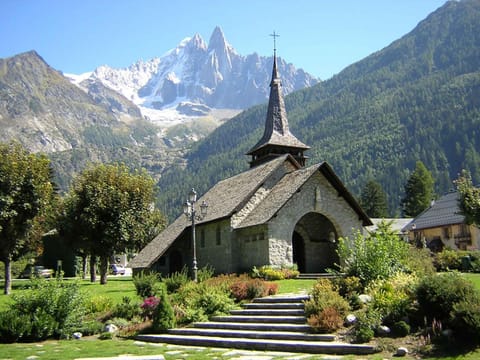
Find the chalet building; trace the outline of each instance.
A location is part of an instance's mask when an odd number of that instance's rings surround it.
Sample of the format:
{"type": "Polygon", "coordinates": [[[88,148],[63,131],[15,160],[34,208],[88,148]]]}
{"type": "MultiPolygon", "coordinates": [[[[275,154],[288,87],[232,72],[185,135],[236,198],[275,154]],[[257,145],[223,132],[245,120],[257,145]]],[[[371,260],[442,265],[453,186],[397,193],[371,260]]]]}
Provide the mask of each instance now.
{"type": "MultiPolygon", "coordinates": [[[[372,225],[371,221],[328,164],[324,162],[307,167],[304,152],[310,148],[299,140],[290,132],[277,69],[276,56],[274,58],[270,94],[264,133],[261,139],[247,154],[251,157],[249,170],[219,182],[197,200],[198,204],[208,202],[208,213],[195,225],[196,243],[195,249],[199,269],[209,264],[218,273],[241,273],[263,265],[279,266],[297,264],[300,272],[322,272],[338,263],[336,251],[338,237],[352,237],[357,230],[363,232],[364,226],[372,225]]],[[[129,264],[135,273],[144,270],[150,270],[165,274],[181,270],[183,266],[191,266],[193,258],[193,247],[191,222],[182,214],[143,249],[129,264]]]]}
{"type": "Polygon", "coordinates": [[[465,217],[462,215],[458,206],[458,192],[454,191],[445,195],[436,201],[427,209],[419,215],[406,227],[408,231],[410,241],[418,245],[425,245],[433,251],[440,251],[444,248],[448,248],[456,250],[480,250],[480,229],[474,225],[469,225],[465,223],[465,217]]]}

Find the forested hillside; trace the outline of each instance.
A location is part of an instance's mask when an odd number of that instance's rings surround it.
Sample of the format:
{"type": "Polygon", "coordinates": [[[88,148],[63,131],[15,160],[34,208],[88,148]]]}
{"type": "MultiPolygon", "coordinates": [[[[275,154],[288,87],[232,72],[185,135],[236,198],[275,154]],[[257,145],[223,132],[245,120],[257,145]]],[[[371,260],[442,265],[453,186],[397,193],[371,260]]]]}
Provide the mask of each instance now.
{"type": "MultiPolygon", "coordinates": [[[[400,202],[405,184],[417,160],[421,160],[431,172],[436,182],[436,192],[440,194],[452,188],[452,182],[463,167],[471,171],[474,182],[480,183],[480,0],[450,1],[426,18],[411,32],[387,47],[348,67],[336,76],[313,87],[288,95],[285,99],[291,131],[302,141],[311,146],[309,164],[324,161],[329,162],[351,192],[358,197],[363,185],[372,178],[380,183],[388,196],[390,215],[400,215],[400,202]]],[[[171,217],[178,214],[187,191],[193,186],[202,193],[220,179],[230,176],[248,168],[248,158],[244,154],[262,135],[267,106],[258,106],[244,112],[219,128],[189,152],[187,168],[173,168],[160,179],[159,207],[171,217]]]]}

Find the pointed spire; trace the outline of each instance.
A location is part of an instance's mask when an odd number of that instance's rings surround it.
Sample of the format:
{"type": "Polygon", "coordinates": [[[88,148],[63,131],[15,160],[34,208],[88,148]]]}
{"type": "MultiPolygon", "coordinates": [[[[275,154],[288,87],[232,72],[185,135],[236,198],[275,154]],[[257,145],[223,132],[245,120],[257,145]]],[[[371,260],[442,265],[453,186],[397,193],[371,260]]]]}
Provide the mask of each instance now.
{"type": "Polygon", "coordinates": [[[272,76],[270,87],[270,94],[264,133],[260,141],[246,154],[252,156],[251,167],[261,164],[274,158],[288,153],[292,155],[302,167],[305,165],[306,158],[302,153],[310,148],[301,142],[290,132],[281,87],[281,81],[277,71],[276,44],[275,38],[279,36],[274,32],[272,36],[274,37],[274,52],[272,76]]]}

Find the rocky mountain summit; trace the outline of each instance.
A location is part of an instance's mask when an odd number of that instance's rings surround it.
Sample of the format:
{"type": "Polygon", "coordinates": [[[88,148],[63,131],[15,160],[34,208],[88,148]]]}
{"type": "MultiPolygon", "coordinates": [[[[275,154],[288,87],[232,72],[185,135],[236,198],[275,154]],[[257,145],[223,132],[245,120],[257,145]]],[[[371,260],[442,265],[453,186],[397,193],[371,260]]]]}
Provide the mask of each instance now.
{"type": "MultiPolygon", "coordinates": [[[[210,109],[234,109],[241,110],[267,101],[273,57],[262,57],[255,53],[245,56],[239,54],[227,41],[221,28],[215,27],[208,44],[197,34],[180,42],[178,46],[161,57],[145,61],[139,61],[127,68],[115,69],[108,66],[102,66],[96,69],[92,73],[77,77],[77,82],[87,76],[89,81],[99,81],[109,88],[118,92],[139,106],[143,114],[155,122],[156,117],[163,117],[156,110],[175,109],[179,115],[207,115],[210,109]]],[[[277,62],[282,79],[283,90],[285,94],[310,86],[318,82],[314,77],[279,58],[277,62]]]]}

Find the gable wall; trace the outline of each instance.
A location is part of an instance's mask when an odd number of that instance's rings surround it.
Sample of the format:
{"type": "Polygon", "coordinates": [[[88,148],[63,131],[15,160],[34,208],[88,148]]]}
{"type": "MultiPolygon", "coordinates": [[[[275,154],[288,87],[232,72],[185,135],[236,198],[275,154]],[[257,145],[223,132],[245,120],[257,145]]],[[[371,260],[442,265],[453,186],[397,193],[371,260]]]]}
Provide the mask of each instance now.
{"type": "MultiPolygon", "coordinates": [[[[358,214],[350,207],[343,197],[339,197],[337,192],[320,172],[317,172],[301,187],[299,192],[295,193],[285,205],[269,223],[268,231],[269,241],[269,251],[270,255],[269,264],[273,265],[292,264],[293,260],[292,237],[295,226],[304,215],[310,212],[315,212],[320,213],[329,219],[334,226],[338,237],[352,237],[355,230],[359,230],[363,232],[362,222],[359,218],[358,214]]],[[[314,261],[316,256],[320,256],[319,249],[315,249],[320,245],[306,243],[306,250],[310,262],[314,261]]]]}

